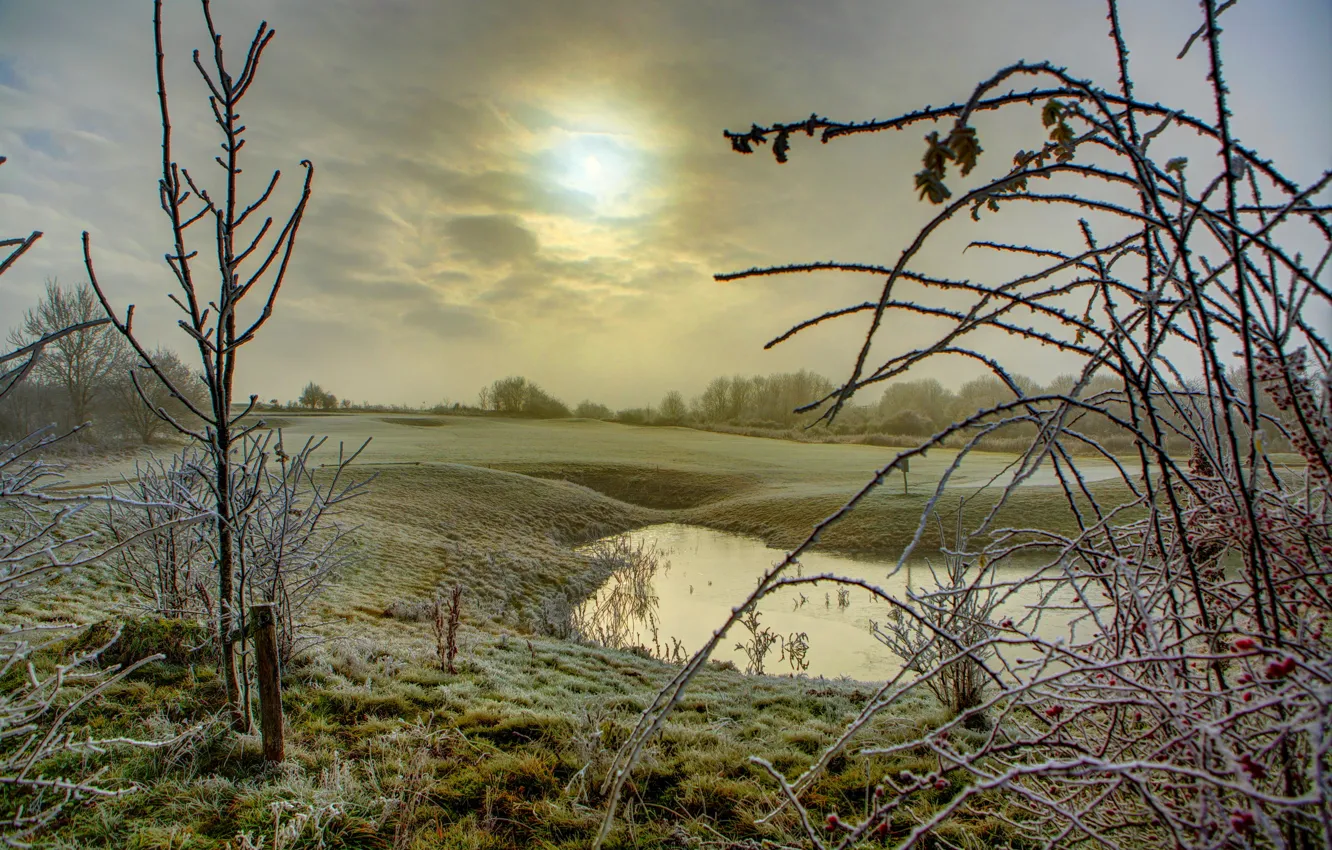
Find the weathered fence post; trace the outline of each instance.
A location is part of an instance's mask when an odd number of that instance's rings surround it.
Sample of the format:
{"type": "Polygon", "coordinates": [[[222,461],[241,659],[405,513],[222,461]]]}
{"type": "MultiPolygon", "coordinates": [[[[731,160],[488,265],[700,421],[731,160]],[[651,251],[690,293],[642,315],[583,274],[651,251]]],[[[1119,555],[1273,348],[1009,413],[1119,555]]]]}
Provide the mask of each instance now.
{"type": "Polygon", "coordinates": [[[253,604],[250,613],[255,652],[260,708],[260,723],[265,761],[277,763],[284,760],[285,753],[280,674],[276,627],[276,602],[253,604]]]}

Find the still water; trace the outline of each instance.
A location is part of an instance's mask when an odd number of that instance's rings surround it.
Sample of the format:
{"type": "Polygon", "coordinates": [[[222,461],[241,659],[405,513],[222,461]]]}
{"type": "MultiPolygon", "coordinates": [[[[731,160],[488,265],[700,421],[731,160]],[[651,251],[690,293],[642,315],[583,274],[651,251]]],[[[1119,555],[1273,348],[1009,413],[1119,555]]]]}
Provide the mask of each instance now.
{"type": "MultiPolygon", "coordinates": [[[[690,525],[661,524],[628,533],[631,542],[655,546],[664,563],[650,583],[655,596],[656,636],[644,622],[635,627],[636,642],[667,653],[676,640],[689,655],[700,647],[755,587],[759,577],[786,554],[755,539],[690,525]]],[[[759,607],[762,625],[783,636],[804,633],[808,640],[806,675],[874,681],[888,678],[900,670],[900,661],[871,633],[871,620],[883,624],[892,608],[859,587],[839,595],[839,585],[824,583],[783,589],[764,598],[759,607]]],[[[867,580],[893,596],[904,600],[908,586],[917,590],[935,588],[930,559],[918,558],[892,576],[895,562],[812,552],[801,558],[800,575],[828,573],[867,580]]],[[[995,621],[1008,617],[1019,620],[1042,593],[1040,584],[1017,588],[996,611],[995,621]]],[[[750,638],[750,633],[737,623],[719,645],[713,658],[732,661],[742,670],[746,668],[746,654],[735,645],[750,638]]],[[[1031,559],[1005,562],[992,578],[994,582],[1017,582],[1028,578],[1047,562],[1031,559]]],[[[1045,611],[1035,629],[1046,638],[1074,635],[1067,613],[1045,611]]],[[[765,672],[781,676],[794,672],[789,662],[780,660],[780,651],[775,645],[766,660],[765,672]]],[[[943,575],[943,564],[935,557],[931,563],[943,575]]],[[[1078,632],[1091,626],[1085,620],[1078,632]]]]}

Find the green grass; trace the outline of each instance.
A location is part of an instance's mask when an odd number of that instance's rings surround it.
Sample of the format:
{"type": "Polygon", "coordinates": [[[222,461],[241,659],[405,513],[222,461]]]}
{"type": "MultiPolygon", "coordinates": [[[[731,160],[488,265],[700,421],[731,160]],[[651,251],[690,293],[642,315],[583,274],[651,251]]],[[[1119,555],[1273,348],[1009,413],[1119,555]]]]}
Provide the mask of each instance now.
{"type": "MultiPolygon", "coordinates": [[[[311,655],[285,676],[289,761],[279,770],[262,765],[256,739],[211,732],[191,746],[94,758],[123,782],[138,781],[142,791],[72,812],[52,834],[56,847],[231,848],[241,832],[272,838],[275,806],[286,806],[278,823],[291,824],[336,802],[339,813],[307,825],[290,847],[390,847],[401,821],[407,847],[584,847],[599,825],[597,784],[613,751],[671,668],[634,655],[471,627],[460,673],[451,677],[425,662],[425,643],[403,634],[347,641],[311,655]]],[[[763,827],[753,823],[779,801],[771,783],[746,757],[759,754],[787,771],[800,771],[858,709],[868,694],[857,684],[747,677],[711,666],[700,677],[635,772],[630,807],[610,847],[670,847],[714,837],[790,839],[797,825],[786,815],[763,827]]],[[[144,724],[164,733],[207,719],[221,704],[213,669],[160,663],[115,688],[77,719],[96,734],[143,733],[144,724]]],[[[809,796],[814,806],[851,816],[863,810],[868,779],[892,770],[930,768],[921,758],[873,762],[854,755],[840,760],[809,796]]],[[[865,736],[887,742],[942,718],[932,705],[911,703],[902,716],[882,717],[865,736]]]]}
{"type": "MultiPolygon", "coordinates": [[[[389,417],[354,413],[300,414],[284,412],[280,419],[288,443],[302,442],[309,436],[328,436],[325,454],[335,454],[340,441],[350,448],[372,438],[360,461],[364,463],[426,464],[445,463],[498,467],[527,465],[575,467],[579,465],[677,469],[688,472],[735,476],[757,476],[764,485],[831,488],[844,491],[864,482],[874,469],[887,463],[898,449],[877,446],[801,443],[710,432],[680,427],[637,426],[583,419],[529,420],[458,416],[389,417]],[[413,424],[438,423],[435,427],[404,427],[403,419],[413,424]]],[[[957,487],[984,484],[1012,460],[1011,454],[975,453],[952,480],[957,487]]],[[[942,448],[912,462],[911,487],[922,489],[936,480],[956,452],[942,448]]],[[[133,459],[79,471],[71,480],[105,480],[133,471],[133,459]]],[[[1109,475],[1109,466],[1088,464],[1098,474],[1109,475]]]]}
{"type": "MultiPolygon", "coordinates": [[[[583,419],[542,421],[443,416],[389,417],[367,414],[284,415],[284,439],[294,444],[312,435],[329,435],[323,457],[334,458],[339,442],[350,448],[372,438],[357,463],[382,472],[379,488],[408,489],[397,508],[409,504],[430,514],[432,502],[450,487],[479,485],[481,478],[446,485],[461,467],[498,470],[580,485],[623,503],[631,525],[652,521],[680,521],[756,536],[773,546],[792,547],[894,457],[898,449],[879,446],[799,443],[670,427],[631,426],[583,419]],[[441,478],[422,477],[401,486],[389,474],[404,468],[444,470],[441,478]]],[[[823,548],[897,555],[914,534],[925,500],[957,453],[943,448],[912,460],[907,495],[897,473],[857,512],[823,536],[823,548]]],[[[999,524],[1067,531],[1074,527],[1074,518],[1055,486],[1031,486],[999,519],[999,524]]],[[[950,478],[950,487],[969,499],[964,509],[967,521],[978,521],[993,503],[994,495],[977,490],[1005,473],[1014,456],[976,451],[950,478]]],[[[1100,496],[1122,497],[1124,490],[1110,479],[1114,469],[1107,463],[1084,462],[1082,466],[1100,496]]],[[[71,474],[72,481],[100,481],[132,473],[132,463],[123,461],[71,474]]],[[[533,490],[531,498],[563,499],[569,490],[533,490]]],[[[937,548],[939,542],[932,524],[920,543],[923,549],[937,548]]],[[[943,502],[946,516],[958,503],[950,494],[943,502]]],[[[489,534],[485,520],[471,523],[471,530],[489,534]]],[[[1036,485],[1053,483],[1048,474],[1032,479],[1036,485]]]]}
{"type": "MultiPolygon", "coordinates": [[[[548,637],[566,606],[588,595],[604,578],[574,547],[598,537],[656,522],[681,521],[749,534],[789,547],[847,499],[896,450],[869,446],[802,444],[670,428],[646,428],[587,421],[536,422],[459,417],[398,417],[284,414],[288,442],[319,432],[353,445],[373,435],[362,470],[379,474],[370,492],[347,509],[359,555],[308,616],[323,639],[285,673],[290,759],[280,770],[264,768],[254,738],[228,736],[214,726],[201,740],[163,751],[98,756],[112,782],[136,783],[141,790],[91,808],[73,807],[51,834],[52,847],[241,848],[236,836],[247,832],[271,849],[275,827],[297,832],[283,847],[585,847],[599,822],[597,786],[615,748],[674,668],[638,655],[573,644],[548,637]],[[455,582],[465,587],[460,671],[454,677],[438,671],[423,602],[455,582]]],[[[858,683],[746,676],[713,664],[694,684],[640,765],[611,847],[681,847],[719,838],[793,840],[797,824],[786,814],[761,827],[753,822],[778,802],[776,788],[746,757],[759,754],[790,773],[799,772],[863,704],[869,692],[858,683]]],[[[160,735],[211,719],[221,706],[217,676],[206,660],[189,652],[194,633],[137,619],[126,628],[123,656],[166,649],[170,660],[147,667],[80,711],[75,723],[98,735],[160,735]]],[[[943,450],[913,464],[910,495],[902,495],[900,476],[825,536],[825,547],[895,554],[914,532],[925,497],[952,454],[943,450]]],[[[28,600],[7,617],[88,623],[125,617],[125,600],[105,567],[61,578],[43,597],[28,600]]],[[[910,756],[889,764],[845,756],[808,795],[815,812],[861,813],[870,779],[891,770],[929,771],[929,764],[910,756]]],[[[1000,523],[1063,529],[1072,521],[1056,487],[1030,487],[1000,523]]],[[[936,705],[914,700],[865,731],[866,741],[895,741],[946,719],[936,705]]],[[[969,521],[988,509],[994,496],[975,490],[1011,459],[980,454],[963,468],[947,506],[966,495],[969,521]]],[[[1018,841],[998,822],[974,821],[952,826],[998,846],[1018,841]]],[[[903,810],[891,833],[902,833],[942,799],[926,798],[903,810]]],[[[112,476],[104,466],[81,472],[86,482],[112,476]]],[[[84,643],[108,631],[99,625],[84,643]]]]}

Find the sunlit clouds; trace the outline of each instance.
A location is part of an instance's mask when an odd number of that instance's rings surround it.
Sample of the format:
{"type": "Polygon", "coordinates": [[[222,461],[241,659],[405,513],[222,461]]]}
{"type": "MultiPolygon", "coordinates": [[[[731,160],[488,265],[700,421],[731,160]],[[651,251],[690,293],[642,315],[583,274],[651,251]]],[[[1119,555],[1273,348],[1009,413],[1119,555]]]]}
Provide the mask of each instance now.
{"type": "MultiPolygon", "coordinates": [[[[968,97],[975,82],[1017,58],[1045,57],[1106,83],[1115,79],[1100,8],[1048,0],[1004,4],[927,0],[895,2],[537,2],[234,0],[216,9],[229,51],[237,55],[262,17],[278,30],[248,103],[247,189],[258,192],[272,167],[285,169],[277,201],[290,204],[303,157],[316,163],[314,191],[276,315],[240,373],[243,392],[287,399],[312,379],[346,399],[407,403],[474,400],[478,388],[503,375],[523,374],[572,404],[589,397],[617,408],[652,403],[671,388],[692,396],[714,375],[809,368],[835,378],[847,372],[865,325],[857,317],[764,353],[762,344],[802,319],[875,296],[881,280],[824,275],[720,285],[711,275],[757,265],[835,259],[891,264],[931,211],[911,188],[922,150],[919,132],[820,143],[795,137],[790,164],[777,166],[766,147],[746,158],[731,152],[720,132],[818,114],[846,120],[878,117],[968,97]]],[[[90,230],[104,283],[159,341],[184,347],[169,304],[168,232],[155,198],[159,153],[150,17],[138,3],[0,1],[0,156],[0,234],[44,230],[46,237],[0,289],[2,325],[35,300],[45,275],[80,281],[79,232],[90,230]]],[[[1332,10],[1315,0],[1237,5],[1226,17],[1238,134],[1305,180],[1326,166],[1332,63],[1325,48],[1332,10]]],[[[1143,1],[1124,4],[1140,93],[1210,114],[1205,91],[1180,82],[1203,77],[1173,58],[1193,27],[1195,4],[1143,1]]],[[[201,45],[198,9],[167,3],[167,61],[180,160],[208,179],[215,142],[203,90],[189,64],[190,49],[201,45]]],[[[925,271],[997,280],[995,259],[962,247],[981,234],[1018,238],[1056,234],[1067,222],[1055,215],[958,229],[924,254],[925,271]]],[[[985,147],[977,172],[994,173],[1043,134],[1034,109],[1030,124],[979,124],[985,147]]],[[[889,334],[894,346],[926,338],[925,329],[901,326],[889,334]]],[[[1046,380],[1070,365],[1036,360],[1028,371],[1046,380]]],[[[931,375],[954,385],[975,373],[961,363],[955,373],[931,375]]]]}

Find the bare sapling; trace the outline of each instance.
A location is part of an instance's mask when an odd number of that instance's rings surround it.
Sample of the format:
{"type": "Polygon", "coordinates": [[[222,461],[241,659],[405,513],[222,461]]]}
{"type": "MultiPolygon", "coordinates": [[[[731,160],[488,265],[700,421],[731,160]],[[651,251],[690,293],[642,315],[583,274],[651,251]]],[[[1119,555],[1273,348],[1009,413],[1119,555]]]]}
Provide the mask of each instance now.
{"type": "MultiPolygon", "coordinates": [[[[216,627],[226,706],[234,728],[249,729],[248,699],[243,699],[237,644],[247,636],[244,609],[251,600],[279,602],[279,640],[290,654],[293,638],[291,615],[293,600],[316,591],[322,578],[309,576],[293,585],[292,559],[313,565],[315,552],[328,551],[328,540],[308,521],[287,522],[302,491],[322,505],[339,486],[332,485],[320,496],[309,459],[317,444],[287,459],[268,437],[256,435],[263,421],[247,419],[259,402],[255,395],[236,409],[235,378],[243,347],[254,340],[273,315],[311,192],[314,165],[303,159],[304,178],[291,210],[279,219],[263,214],[279,186],[281,171],[274,171],[265,185],[243,185],[241,163],[246,127],[238,110],[257,78],[260,63],[276,32],[262,21],[237,67],[227,59],[209,0],[199,0],[211,49],[193,52],[194,65],[207,88],[209,110],[221,136],[221,186],[213,188],[174,159],[171,115],[168,102],[161,0],[155,0],[154,13],[158,99],[162,131],[159,199],[170,226],[172,247],[164,257],[178,290],[169,297],[181,315],[178,323],[197,352],[206,396],[201,402],[195,388],[180,386],[163,361],[142,342],[134,326],[134,306],[116,310],[95,270],[89,235],[83,233],[84,259],[90,283],[109,319],[137,355],[137,368],[130,376],[142,401],[173,430],[191,440],[202,454],[213,524],[209,542],[214,572],[216,627]],[[204,221],[203,255],[214,259],[214,279],[201,265],[195,227],[204,221]],[[185,420],[154,400],[163,390],[189,417],[185,420]],[[157,380],[146,388],[141,372],[157,380]],[[280,519],[274,511],[284,506],[290,511],[280,519]]],[[[339,480],[351,458],[340,452],[334,479],[339,480]]]]}
{"type": "Polygon", "coordinates": [[[1202,116],[1137,97],[1117,0],[1106,0],[1107,46],[1116,78],[1105,86],[1047,62],[1019,62],[1000,69],[958,102],[861,123],[811,117],[726,134],[734,150],[746,154],[765,144],[784,163],[801,134],[824,141],[931,125],[914,191],[939,210],[890,263],[826,261],[753,269],[717,277],[728,280],[824,270],[878,277],[878,297],[813,317],[772,339],[773,346],[811,327],[860,317],[869,326],[844,383],[807,408],[832,422],[860,389],[893,379],[930,360],[987,370],[1012,393],[901,451],[772,569],[648,706],[606,772],[603,843],[634,765],[728,630],[770,593],[820,580],[864,589],[898,610],[907,626],[883,630],[906,661],[807,770],[793,777],[756,756],[781,799],[764,820],[781,815],[814,848],[947,846],[946,829],[989,817],[1026,843],[1042,847],[1323,848],[1332,832],[1332,594],[1332,346],[1318,323],[1332,306],[1326,274],[1332,258],[1331,169],[1302,184],[1234,137],[1218,17],[1235,3],[1201,0],[1198,27],[1180,52],[1202,51],[1209,101],[1202,116]],[[956,473],[980,443],[998,432],[1028,434],[1006,475],[994,481],[992,506],[968,523],[953,557],[977,573],[959,583],[953,562],[937,589],[900,598],[858,578],[789,575],[803,553],[911,460],[950,442],[959,449],[927,496],[913,543],[902,552],[893,573],[906,567],[956,473]],[[1029,269],[1018,276],[977,282],[920,270],[922,252],[942,232],[987,226],[992,217],[1029,207],[1068,209],[1075,217],[1061,233],[1041,223],[1038,245],[974,237],[969,248],[1010,256],[1029,269]],[[872,804],[854,814],[810,811],[811,788],[848,751],[884,761],[927,755],[937,770],[878,777],[872,804]],[[924,693],[954,698],[955,717],[891,743],[866,733],[872,720],[924,693]],[[1080,364],[1069,387],[1037,390],[1013,377],[1002,360],[1036,345],[1080,364]],[[1035,142],[991,167],[980,142],[988,116],[997,112],[1027,122],[1035,142]],[[1066,517],[1052,527],[1031,527],[1027,501],[1037,472],[1051,480],[1066,517]],[[893,347],[893,323],[926,318],[944,329],[918,347],[893,347]],[[1132,454],[1119,457],[1097,438],[1107,424],[1130,441],[1132,454]],[[984,715],[988,733],[967,732],[984,715]],[[993,623],[986,611],[1016,611],[993,623]]]}
{"type": "MultiPolygon", "coordinates": [[[[316,465],[311,458],[326,441],[310,438],[289,455],[279,430],[246,435],[237,454],[234,490],[248,507],[236,534],[237,567],[236,590],[248,609],[257,604],[274,603],[280,665],[287,665],[302,645],[302,621],[313,600],[354,554],[346,539],[353,530],[343,525],[338,516],[344,503],[364,492],[372,477],[351,479],[347,470],[360,452],[340,452],[335,462],[316,465]]],[[[140,606],[162,617],[212,619],[215,609],[208,579],[214,562],[214,539],[206,526],[180,524],[179,519],[212,510],[209,454],[193,446],[176,453],[136,464],[136,476],[108,489],[112,497],[102,527],[110,539],[123,543],[112,562],[118,576],[140,606]]],[[[238,617],[238,633],[249,634],[248,618],[238,617]]],[[[249,670],[248,653],[241,662],[249,670]]]]}
{"type": "Polygon", "coordinates": [[[195,449],[189,449],[166,458],[156,457],[136,463],[134,476],[109,489],[111,494],[122,498],[108,501],[100,530],[121,546],[110,561],[117,576],[144,610],[166,618],[212,618],[214,609],[210,583],[212,554],[209,531],[203,524],[179,524],[182,517],[210,513],[210,491],[204,454],[195,449]]]}

